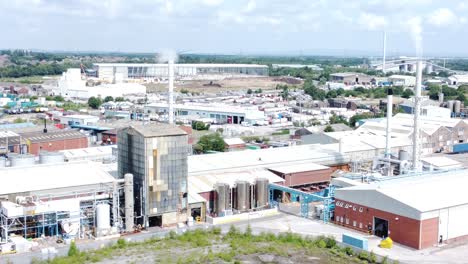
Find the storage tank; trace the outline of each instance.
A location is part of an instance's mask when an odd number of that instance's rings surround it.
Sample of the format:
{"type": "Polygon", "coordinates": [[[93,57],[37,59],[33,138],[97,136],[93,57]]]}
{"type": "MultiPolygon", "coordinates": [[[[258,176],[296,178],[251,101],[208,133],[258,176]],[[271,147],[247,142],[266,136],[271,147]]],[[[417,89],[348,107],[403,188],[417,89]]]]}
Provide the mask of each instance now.
{"type": "Polygon", "coordinates": [[[451,111],[449,112],[454,112],[454,102],[455,101],[451,100],[447,102],[447,108],[451,111]]]}
{"type": "Polygon", "coordinates": [[[226,210],[231,209],[229,208],[230,200],[230,188],[229,184],[223,183],[216,183],[215,188],[215,192],[216,190],[217,197],[215,201],[215,212],[219,215],[220,215],[226,210]]]}
{"type": "Polygon", "coordinates": [[[108,204],[103,204],[105,203],[101,204],[98,204],[96,208],[96,225],[97,229],[108,229],[111,227],[110,224],[110,205],[108,204]]]}
{"type": "Polygon", "coordinates": [[[410,160],[410,157],[409,152],[408,152],[404,150],[400,150],[398,154],[399,160],[410,160]]]}
{"type": "Polygon", "coordinates": [[[268,195],[269,197],[268,188],[268,183],[269,183],[268,179],[264,178],[257,178],[255,182],[255,186],[256,206],[257,208],[261,208],[267,206],[268,204],[268,195]]]}
{"type": "Polygon", "coordinates": [[[0,167],[6,167],[6,158],[2,157],[0,157],[0,167]]]}
{"type": "Polygon", "coordinates": [[[26,166],[31,166],[35,164],[35,156],[30,154],[21,154],[17,155],[10,155],[9,157],[10,165],[11,167],[26,166]]]}
{"type": "Polygon", "coordinates": [[[457,100],[455,100],[454,103],[454,108],[453,112],[458,113],[460,113],[461,109],[461,101],[457,100]]]}
{"type": "Polygon", "coordinates": [[[64,154],[65,153],[59,152],[53,152],[41,151],[39,154],[39,163],[42,164],[46,164],[63,163],[65,159],[64,154]]]}
{"type": "Polygon", "coordinates": [[[249,209],[250,193],[250,183],[246,181],[237,181],[236,184],[236,201],[237,201],[236,205],[236,209],[240,211],[241,212],[247,211],[249,209]]]}

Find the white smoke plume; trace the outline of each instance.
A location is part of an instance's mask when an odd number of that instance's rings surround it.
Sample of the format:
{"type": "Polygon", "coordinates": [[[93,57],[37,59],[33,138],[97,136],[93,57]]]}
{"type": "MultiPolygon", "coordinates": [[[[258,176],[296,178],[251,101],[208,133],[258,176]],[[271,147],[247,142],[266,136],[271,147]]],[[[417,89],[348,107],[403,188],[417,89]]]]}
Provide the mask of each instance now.
{"type": "Polygon", "coordinates": [[[414,43],[416,51],[416,56],[418,57],[422,57],[423,53],[423,48],[422,41],[423,43],[422,34],[423,30],[422,25],[422,21],[420,17],[414,17],[410,19],[409,19],[407,23],[408,28],[409,32],[410,33],[414,43]]]}
{"type": "Polygon", "coordinates": [[[175,63],[178,59],[178,55],[176,51],[169,49],[165,50],[161,50],[163,51],[159,52],[156,58],[159,64],[160,63],[166,63],[171,60],[175,63]]]}

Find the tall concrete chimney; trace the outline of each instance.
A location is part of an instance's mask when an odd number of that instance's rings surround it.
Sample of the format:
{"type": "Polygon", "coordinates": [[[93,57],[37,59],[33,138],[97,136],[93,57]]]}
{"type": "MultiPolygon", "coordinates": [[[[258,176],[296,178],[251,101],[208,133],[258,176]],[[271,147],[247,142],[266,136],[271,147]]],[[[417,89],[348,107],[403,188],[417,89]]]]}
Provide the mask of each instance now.
{"type": "Polygon", "coordinates": [[[169,88],[169,92],[168,103],[169,105],[168,110],[169,108],[168,122],[169,124],[173,124],[174,122],[174,116],[173,101],[174,79],[174,60],[170,59],[168,62],[168,76],[169,88]]]}
{"type": "Polygon", "coordinates": [[[391,126],[393,102],[393,90],[390,88],[388,88],[387,103],[387,119],[386,134],[386,138],[385,157],[387,158],[391,158],[391,126]]]}
{"type": "Polygon", "coordinates": [[[420,122],[419,117],[420,119],[421,103],[421,95],[422,73],[422,62],[420,59],[417,63],[416,76],[416,83],[414,101],[414,120],[413,143],[413,152],[412,167],[414,171],[421,171],[420,156],[420,122]]]}
{"type": "Polygon", "coordinates": [[[386,62],[386,33],[384,30],[383,39],[383,52],[382,67],[382,71],[385,75],[386,73],[386,68],[385,70],[386,62]]]}

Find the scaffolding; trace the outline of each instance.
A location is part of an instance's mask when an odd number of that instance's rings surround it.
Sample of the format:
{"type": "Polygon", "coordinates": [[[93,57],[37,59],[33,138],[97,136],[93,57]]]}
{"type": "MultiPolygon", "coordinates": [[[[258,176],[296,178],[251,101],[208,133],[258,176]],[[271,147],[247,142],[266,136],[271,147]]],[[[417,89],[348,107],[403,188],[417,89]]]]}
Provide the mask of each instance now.
{"type": "Polygon", "coordinates": [[[274,192],[275,190],[290,194],[292,202],[299,199],[300,205],[300,211],[301,217],[308,218],[309,216],[309,204],[312,202],[322,202],[324,206],[323,214],[324,214],[323,220],[326,224],[330,220],[334,207],[334,186],[330,185],[327,189],[322,190],[321,192],[315,193],[309,193],[288,187],[272,183],[269,184],[270,200],[270,204],[275,205],[278,203],[274,198],[274,192]]]}

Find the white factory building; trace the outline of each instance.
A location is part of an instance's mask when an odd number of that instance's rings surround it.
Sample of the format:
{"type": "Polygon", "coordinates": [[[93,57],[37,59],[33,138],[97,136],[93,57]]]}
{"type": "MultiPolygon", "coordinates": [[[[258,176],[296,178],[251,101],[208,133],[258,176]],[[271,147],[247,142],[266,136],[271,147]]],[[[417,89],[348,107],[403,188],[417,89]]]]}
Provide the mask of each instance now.
{"type": "Polygon", "coordinates": [[[394,86],[398,86],[413,87],[416,85],[416,77],[407,75],[393,75],[389,77],[388,76],[388,81],[392,83],[394,86]]]}
{"type": "Polygon", "coordinates": [[[91,86],[86,86],[86,80],[82,79],[81,73],[81,69],[68,69],[67,72],[64,72],[58,82],[58,86],[50,87],[54,95],[60,95],[66,98],[82,98],[86,99],[92,97],[99,97],[104,98],[108,96],[117,97],[123,97],[127,95],[141,95],[146,94],[146,87],[140,84],[134,83],[125,83],[119,80],[117,83],[113,83],[91,86]]]}
{"type": "Polygon", "coordinates": [[[449,85],[459,85],[468,84],[468,75],[460,75],[456,74],[448,77],[449,83],[449,85]]]}
{"type": "MultiPolygon", "coordinates": [[[[175,115],[177,119],[183,119],[186,117],[190,117],[190,119],[195,119],[210,120],[215,123],[241,124],[242,122],[246,122],[250,124],[255,124],[258,122],[265,120],[265,113],[255,108],[237,107],[225,105],[209,105],[183,104],[174,104],[175,115]]],[[[145,113],[152,114],[167,115],[168,111],[168,103],[152,103],[145,106],[145,113]]]]}
{"type": "MultiPolygon", "coordinates": [[[[118,190],[115,178],[105,171],[97,164],[85,161],[64,163],[62,155],[62,162],[54,161],[43,164],[25,164],[12,167],[6,167],[0,168],[0,241],[6,243],[12,235],[23,238],[37,238],[43,236],[50,236],[61,235],[72,238],[84,238],[90,235],[96,235],[95,228],[107,228],[110,233],[111,225],[115,225],[119,221],[116,217],[111,221],[112,204],[114,195],[118,190]]],[[[24,240],[23,245],[29,243],[24,240]]]]}
{"type": "Polygon", "coordinates": [[[335,223],[340,225],[367,233],[370,228],[376,235],[382,237],[390,236],[393,241],[417,249],[429,248],[440,243],[455,241],[468,235],[468,226],[466,222],[468,218],[468,197],[466,193],[466,186],[468,182],[468,170],[456,170],[447,172],[428,173],[420,175],[365,184],[358,183],[356,186],[337,189],[335,193],[336,204],[335,215],[335,223]]]}
{"type": "MultiPolygon", "coordinates": [[[[226,77],[245,76],[268,76],[268,66],[255,64],[174,64],[174,73],[179,78],[189,78],[202,79],[206,78],[210,79],[210,76],[222,76],[226,77]]],[[[120,79],[124,80],[133,79],[148,80],[167,79],[168,73],[168,64],[154,64],[132,63],[97,63],[93,65],[97,70],[98,78],[104,81],[113,82],[120,79]]]]}

